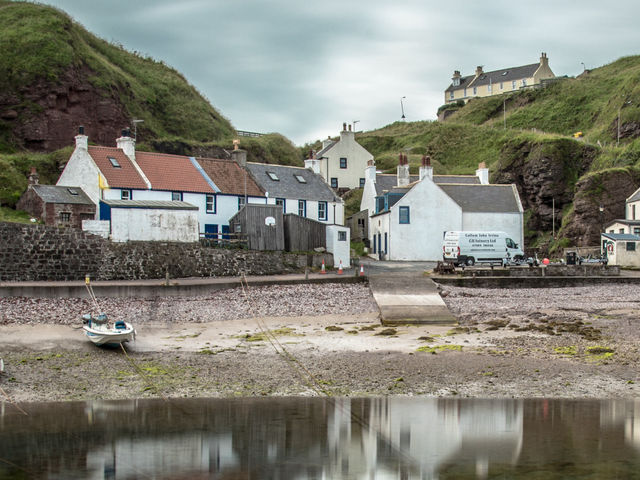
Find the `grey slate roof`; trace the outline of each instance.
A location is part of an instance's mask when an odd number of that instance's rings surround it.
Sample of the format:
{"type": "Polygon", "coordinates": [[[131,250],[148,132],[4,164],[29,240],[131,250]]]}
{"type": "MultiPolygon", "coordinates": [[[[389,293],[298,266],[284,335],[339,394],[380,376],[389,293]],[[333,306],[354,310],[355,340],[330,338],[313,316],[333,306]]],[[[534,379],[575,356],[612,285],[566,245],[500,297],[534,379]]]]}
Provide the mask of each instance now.
{"type": "Polygon", "coordinates": [[[606,233],[602,233],[602,236],[610,239],[616,241],[640,241],[640,236],[634,234],[606,233]]]}
{"type": "Polygon", "coordinates": [[[519,212],[519,205],[515,195],[513,185],[476,185],[454,184],[440,184],[440,188],[456,202],[462,208],[463,212],[487,212],[502,213],[519,212]]]}
{"type": "Polygon", "coordinates": [[[339,142],[337,141],[331,141],[326,147],[317,152],[316,153],[316,158],[321,158],[324,154],[325,153],[335,145],[339,142]]]}
{"type": "Polygon", "coordinates": [[[512,67],[489,72],[485,72],[479,76],[477,80],[473,82],[476,74],[462,77],[459,86],[453,86],[453,82],[445,91],[448,92],[468,88],[471,86],[476,86],[487,85],[490,83],[493,85],[498,85],[496,88],[499,88],[499,83],[502,82],[509,82],[520,79],[532,77],[536,70],[540,67],[540,63],[533,64],[516,67],[512,67]]]}
{"type": "Polygon", "coordinates": [[[627,202],[634,202],[640,200],[640,189],[638,189],[628,200],[627,198],[627,202]]]}
{"type": "MultiPolygon", "coordinates": [[[[444,184],[456,183],[461,184],[479,184],[480,182],[479,178],[474,175],[434,175],[433,177],[434,183],[439,185],[444,184]]],[[[397,187],[397,174],[376,174],[376,195],[382,195],[384,191],[390,191],[397,187]]],[[[410,175],[409,183],[412,184],[420,179],[418,175],[410,175]]]]}
{"type": "Polygon", "coordinates": [[[198,207],[187,202],[179,201],[168,201],[146,200],[100,200],[100,202],[116,208],[130,208],[153,209],[163,209],[186,210],[198,210],[198,207]]]}
{"type": "Polygon", "coordinates": [[[609,221],[606,225],[605,223],[605,228],[606,228],[616,223],[627,224],[625,225],[633,226],[640,225],[640,220],[620,219],[615,219],[611,221],[609,221]]]}
{"type": "Polygon", "coordinates": [[[77,187],[73,187],[50,185],[42,185],[38,184],[30,187],[43,201],[47,203],[70,204],[95,205],[81,188],[77,187]],[[75,195],[70,192],[75,191],[77,194],[75,195]]]}
{"type": "Polygon", "coordinates": [[[277,165],[271,164],[247,163],[247,167],[258,185],[266,191],[271,198],[289,198],[293,199],[327,201],[331,202],[339,200],[330,187],[320,176],[315,174],[308,168],[277,165]],[[273,172],[277,176],[278,180],[272,180],[266,172],[273,172]],[[295,174],[301,176],[307,182],[301,183],[295,178],[295,174]]]}

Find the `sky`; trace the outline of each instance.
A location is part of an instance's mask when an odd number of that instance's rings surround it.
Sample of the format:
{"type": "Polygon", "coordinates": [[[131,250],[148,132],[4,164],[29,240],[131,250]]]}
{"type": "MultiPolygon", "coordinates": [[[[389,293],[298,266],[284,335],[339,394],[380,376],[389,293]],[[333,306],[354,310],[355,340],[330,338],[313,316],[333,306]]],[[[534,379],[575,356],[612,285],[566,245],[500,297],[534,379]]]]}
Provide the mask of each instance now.
{"type": "Polygon", "coordinates": [[[400,120],[403,112],[407,121],[434,120],[454,70],[460,70],[463,76],[473,74],[479,64],[487,71],[535,63],[545,51],[555,76],[576,76],[584,70],[608,64],[623,56],[640,54],[640,1],[618,0],[615,5],[599,0],[539,0],[535,2],[459,0],[451,3],[440,0],[121,0],[43,0],[64,11],[98,37],[163,61],[182,73],[236,129],[263,133],[280,132],[297,145],[338,135],[343,123],[355,124],[355,130],[373,130],[400,120]]]}

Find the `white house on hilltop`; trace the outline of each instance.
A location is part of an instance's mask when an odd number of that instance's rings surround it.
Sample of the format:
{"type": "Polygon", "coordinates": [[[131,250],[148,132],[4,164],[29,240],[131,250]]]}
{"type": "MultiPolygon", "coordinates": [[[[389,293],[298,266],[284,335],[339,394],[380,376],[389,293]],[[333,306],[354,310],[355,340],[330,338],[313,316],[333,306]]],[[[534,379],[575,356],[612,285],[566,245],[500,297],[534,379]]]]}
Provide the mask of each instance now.
{"type": "Polygon", "coordinates": [[[350,189],[363,187],[365,182],[364,171],[369,161],[373,160],[373,156],[355,140],[355,133],[345,122],[338,141],[333,141],[329,138],[323,142],[323,148],[314,154],[312,158],[305,160],[305,166],[321,176],[333,189],[350,189]]]}

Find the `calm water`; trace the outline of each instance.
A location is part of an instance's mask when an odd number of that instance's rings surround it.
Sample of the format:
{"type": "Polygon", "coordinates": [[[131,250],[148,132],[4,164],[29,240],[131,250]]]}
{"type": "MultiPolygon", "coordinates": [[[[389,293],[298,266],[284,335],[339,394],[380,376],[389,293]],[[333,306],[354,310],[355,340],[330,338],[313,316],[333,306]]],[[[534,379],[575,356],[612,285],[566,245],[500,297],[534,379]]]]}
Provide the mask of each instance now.
{"type": "Polygon", "coordinates": [[[407,398],[328,399],[301,398],[103,401],[22,405],[29,415],[25,415],[9,404],[0,402],[0,479],[30,478],[65,479],[202,479],[513,479],[627,479],[640,478],[640,401],[498,400],[407,398]]]}

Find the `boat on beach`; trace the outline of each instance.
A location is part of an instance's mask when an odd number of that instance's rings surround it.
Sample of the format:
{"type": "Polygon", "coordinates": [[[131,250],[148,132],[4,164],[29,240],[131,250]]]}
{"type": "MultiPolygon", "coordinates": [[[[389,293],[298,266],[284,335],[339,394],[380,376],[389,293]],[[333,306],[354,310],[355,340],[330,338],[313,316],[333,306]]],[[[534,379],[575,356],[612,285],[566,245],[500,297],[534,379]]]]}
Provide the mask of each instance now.
{"type": "Polygon", "coordinates": [[[101,313],[95,317],[90,314],[86,314],[82,316],[83,322],[83,329],[87,337],[95,344],[99,346],[111,345],[112,346],[119,345],[126,342],[135,340],[136,332],[134,328],[130,323],[123,321],[110,322],[106,314],[101,313]]]}
{"type": "Polygon", "coordinates": [[[106,313],[100,311],[96,297],[90,282],[88,275],[85,279],[85,284],[90,298],[98,314],[95,316],[89,313],[82,315],[83,325],[83,329],[88,339],[98,346],[117,346],[127,342],[135,340],[136,335],[136,331],[131,323],[120,320],[114,322],[110,321],[106,313]]]}

